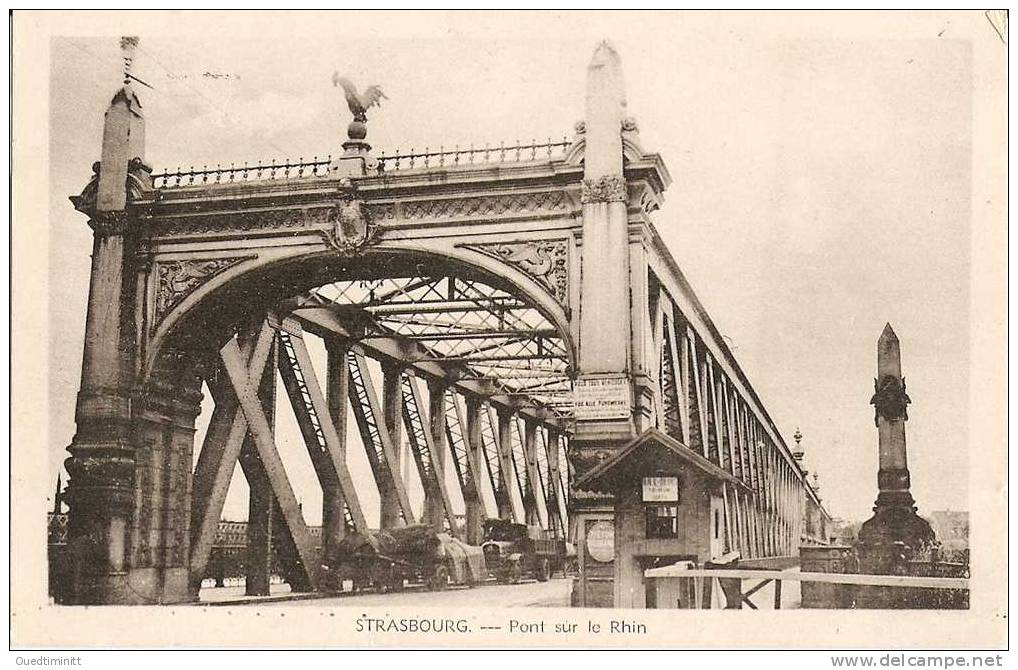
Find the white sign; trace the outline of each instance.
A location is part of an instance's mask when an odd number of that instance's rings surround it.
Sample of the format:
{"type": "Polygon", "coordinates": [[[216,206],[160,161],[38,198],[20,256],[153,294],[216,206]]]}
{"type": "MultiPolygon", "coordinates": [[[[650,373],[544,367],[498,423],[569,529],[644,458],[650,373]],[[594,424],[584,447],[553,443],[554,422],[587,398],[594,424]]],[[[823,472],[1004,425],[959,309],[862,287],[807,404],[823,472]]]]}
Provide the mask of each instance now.
{"type": "Polygon", "coordinates": [[[629,419],[631,413],[631,393],[629,377],[624,376],[582,378],[575,381],[573,386],[574,404],[574,415],[577,420],[629,419]]]}
{"type": "Polygon", "coordinates": [[[679,485],[677,477],[643,477],[642,498],[643,502],[678,502],[679,498],[679,485]]]}
{"type": "Polygon", "coordinates": [[[601,562],[611,562],[614,558],[614,528],[612,522],[600,520],[592,524],[587,528],[586,535],[586,542],[588,553],[595,560],[601,562]]]}

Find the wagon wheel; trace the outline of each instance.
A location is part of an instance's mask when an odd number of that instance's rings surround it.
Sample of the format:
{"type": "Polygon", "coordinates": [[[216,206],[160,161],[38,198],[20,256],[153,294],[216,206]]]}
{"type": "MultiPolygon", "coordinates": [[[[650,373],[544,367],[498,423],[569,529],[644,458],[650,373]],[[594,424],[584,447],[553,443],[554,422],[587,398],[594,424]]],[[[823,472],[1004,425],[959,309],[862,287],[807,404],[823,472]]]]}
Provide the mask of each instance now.
{"type": "Polygon", "coordinates": [[[536,579],[540,582],[545,582],[549,580],[550,576],[550,568],[548,558],[541,558],[539,560],[536,572],[536,579]]]}
{"type": "Polygon", "coordinates": [[[440,564],[436,566],[429,580],[428,585],[431,590],[437,591],[446,589],[449,584],[449,573],[448,568],[444,565],[440,564]]]}
{"type": "Polygon", "coordinates": [[[514,561],[508,569],[508,581],[512,584],[517,584],[521,581],[522,575],[522,569],[519,561],[514,561]]]}

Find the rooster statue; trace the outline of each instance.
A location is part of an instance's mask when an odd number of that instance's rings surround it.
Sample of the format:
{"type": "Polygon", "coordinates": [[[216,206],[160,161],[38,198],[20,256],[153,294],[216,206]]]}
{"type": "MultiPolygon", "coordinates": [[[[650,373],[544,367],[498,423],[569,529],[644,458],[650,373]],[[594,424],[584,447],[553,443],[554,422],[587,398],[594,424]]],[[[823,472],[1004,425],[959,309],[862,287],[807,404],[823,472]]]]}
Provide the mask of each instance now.
{"type": "Polygon", "coordinates": [[[378,85],[367,86],[362,95],[348,78],[342,77],[336,72],[333,76],[333,86],[341,86],[344,92],[347,103],[355,121],[362,123],[367,121],[366,113],[369,108],[380,105],[381,99],[387,98],[378,85]]]}

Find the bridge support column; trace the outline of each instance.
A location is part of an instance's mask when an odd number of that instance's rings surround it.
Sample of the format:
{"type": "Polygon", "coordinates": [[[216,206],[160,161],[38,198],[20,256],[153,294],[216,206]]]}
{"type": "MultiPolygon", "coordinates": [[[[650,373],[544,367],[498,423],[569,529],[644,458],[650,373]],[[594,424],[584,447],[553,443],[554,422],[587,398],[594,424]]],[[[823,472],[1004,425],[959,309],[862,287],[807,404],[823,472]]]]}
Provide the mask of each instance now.
{"type": "Polygon", "coordinates": [[[560,449],[559,441],[560,437],[557,431],[549,429],[547,433],[546,449],[547,453],[549,478],[547,485],[549,493],[548,498],[549,507],[548,512],[549,525],[557,537],[568,538],[568,529],[563,527],[561,514],[560,503],[563,493],[560,485],[561,477],[559,453],[560,449]]]}
{"type": "Polygon", "coordinates": [[[269,595],[272,548],[273,502],[271,489],[267,478],[261,471],[261,465],[253,445],[248,440],[243,447],[240,459],[242,464],[246,463],[244,470],[249,488],[249,499],[245,569],[245,595],[269,595]]]}
{"type": "MultiPolygon", "coordinates": [[[[341,442],[344,455],[345,453],[348,415],[347,408],[349,389],[348,348],[334,341],[326,341],[327,353],[327,362],[326,397],[330,418],[334,425],[336,434],[341,442]]],[[[333,543],[341,540],[346,534],[345,512],[346,504],[337,480],[330,479],[328,485],[323,484],[323,511],[322,556],[328,557],[333,543]]]]}
{"type": "MultiPolygon", "coordinates": [[[[446,428],[445,385],[432,381],[428,383],[429,399],[429,428],[432,438],[431,461],[430,465],[436,481],[424,484],[425,499],[423,519],[437,530],[443,529],[446,516],[441,491],[438,486],[438,480],[445,477],[445,455],[448,450],[448,442],[446,428]]],[[[461,536],[460,532],[455,527],[455,518],[449,518],[450,530],[454,535],[461,536]]]]}
{"type": "Polygon", "coordinates": [[[134,516],[128,580],[131,592],[131,601],[143,604],[179,603],[192,599],[189,583],[191,501],[191,473],[195,420],[200,411],[200,378],[182,355],[168,351],[161,357],[165,362],[154,373],[143,394],[136,396],[134,432],[137,446],[135,454],[135,472],[138,500],[134,516]]]}
{"type": "MultiPolygon", "coordinates": [[[[279,515],[276,511],[275,497],[269,480],[252,438],[249,434],[245,439],[240,456],[240,463],[249,487],[249,503],[245,568],[246,572],[245,593],[249,595],[269,595],[272,564],[274,527],[279,522],[279,515]]],[[[275,409],[275,377],[277,346],[274,342],[259,385],[258,394],[270,426],[274,431],[275,409]]]]}
{"type": "Polygon", "coordinates": [[[496,437],[499,467],[498,490],[495,495],[499,518],[519,522],[523,522],[517,516],[512,499],[512,490],[514,474],[512,459],[511,414],[503,411],[497,411],[497,432],[496,437]]]}
{"type": "Polygon", "coordinates": [[[472,469],[470,480],[473,484],[472,490],[463,490],[466,518],[465,537],[468,544],[479,545],[482,539],[484,511],[481,499],[483,476],[486,460],[484,455],[481,423],[482,419],[482,407],[480,401],[471,397],[466,397],[465,435],[466,447],[469,452],[472,469]]]}
{"type": "MultiPolygon", "coordinates": [[[[403,465],[407,460],[404,450],[401,425],[403,399],[401,381],[402,371],[398,366],[391,364],[383,364],[382,398],[382,418],[392,444],[393,451],[396,455],[397,465],[392,472],[392,477],[403,477],[403,465]]],[[[379,526],[382,530],[401,525],[400,507],[398,494],[390,483],[384,481],[379,483],[380,509],[379,526]]]]}
{"type": "Polygon", "coordinates": [[[541,494],[536,452],[536,425],[530,421],[525,421],[525,425],[523,437],[527,486],[525,490],[524,502],[526,521],[528,525],[542,526],[537,498],[541,494]]]}

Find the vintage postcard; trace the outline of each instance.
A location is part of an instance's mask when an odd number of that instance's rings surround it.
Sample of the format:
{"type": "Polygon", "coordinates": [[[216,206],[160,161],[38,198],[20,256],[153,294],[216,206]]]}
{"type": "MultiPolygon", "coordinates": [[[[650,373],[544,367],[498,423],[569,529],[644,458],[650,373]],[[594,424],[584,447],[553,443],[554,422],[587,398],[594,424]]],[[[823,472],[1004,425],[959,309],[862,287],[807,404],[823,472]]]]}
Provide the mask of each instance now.
{"type": "Polygon", "coordinates": [[[18,648],[243,647],[571,647],[741,649],[997,649],[1006,645],[1006,433],[1007,11],[941,12],[17,12],[13,13],[12,645],[18,648]]]}

